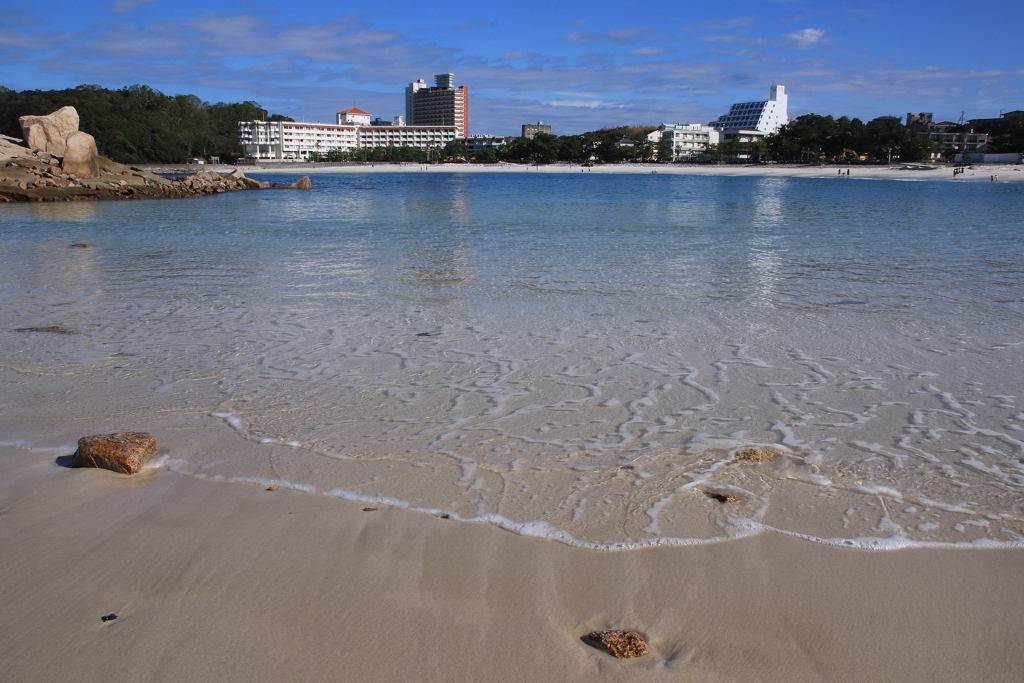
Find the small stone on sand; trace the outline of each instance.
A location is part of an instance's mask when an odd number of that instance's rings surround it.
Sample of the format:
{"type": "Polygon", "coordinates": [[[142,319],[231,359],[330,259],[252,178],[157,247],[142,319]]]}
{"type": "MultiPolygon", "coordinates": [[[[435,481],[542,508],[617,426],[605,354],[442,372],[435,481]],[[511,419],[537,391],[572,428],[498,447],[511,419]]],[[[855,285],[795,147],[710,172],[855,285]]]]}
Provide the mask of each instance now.
{"type": "Polygon", "coordinates": [[[775,459],[776,455],[773,451],[759,447],[753,446],[744,448],[737,452],[733,458],[734,462],[744,464],[751,464],[770,461],[775,459]]]}
{"type": "Polygon", "coordinates": [[[72,459],[72,467],[91,467],[107,469],[116,472],[131,474],[139,472],[147,460],[157,453],[157,442],[151,434],[140,432],[120,432],[116,433],[87,436],[79,439],[78,448],[72,459]]]}
{"type": "Polygon", "coordinates": [[[737,496],[712,490],[704,490],[703,493],[710,498],[714,499],[721,503],[735,502],[739,500],[737,496]]]}
{"type": "Polygon", "coordinates": [[[365,512],[371,512],[376,511],[379,509],[375,507],[364,507],[362,510],[365,512]]]}
{"type": "Polygon", "coordinates": [[[617,658],[630,658],[643,656],[648,654],[648,649],[644,639],[640,634],[634,631],[612,630],[594,631],[587,635],[585,639],[595,646],[600,648],[617,658]]]}

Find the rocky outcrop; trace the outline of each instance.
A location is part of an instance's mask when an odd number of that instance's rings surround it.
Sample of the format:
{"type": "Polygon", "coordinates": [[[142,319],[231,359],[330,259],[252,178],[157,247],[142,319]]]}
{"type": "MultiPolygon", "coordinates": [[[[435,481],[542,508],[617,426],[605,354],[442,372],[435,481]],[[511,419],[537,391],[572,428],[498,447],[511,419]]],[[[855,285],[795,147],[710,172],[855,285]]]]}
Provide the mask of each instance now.
{"type": "Polygon", "coordinates": [[[616,658],[632,658],[647,655],[648,649],[644,638],[638,633],[634,631],[612,630],[594,631],[583,638],[593,646],[604,650],[616,658]]]}
{"type": "Polygon", "coordinates": [[[31,150],[38,152],[44,152],[59,156],[64,156],[68,136],[79,130],[79,115],[74,107],[66,106],[50,114],[43,116],[21,116],[19,120],[26,146],[31,150]]]}
{"type": "MultiPolygon", "coordinates": [[[[122,165],[99,156],[94,137],[78,130],[79,118],[74,107],[64,107],[46,116],[24,116],[20,118],[26,146],[17,145],[7,139],[0,138],[0,202],[68,201],[90,199],[159,198],[194,197],[236,190],[269,188],[270,183],[245,177],[239,168],[226,175],[204,170],[186,177],[168,178],[138,167],[122,165]]],[[[311,189],[309,177],[304,177],[288,188],[311,189]]]]}
{"type": "Polygon", "coordinates": [[[127,474],[134,474],[141,470],[146,461],[157,453],[157,442],[151,434],[140,432],[119,432],[115,433],[87,436],[79,439],[78,448],[72,459],[72,467],[96,467],[127,474]]]}
{"type": "MultiPolygon", "coordinates": [[[[205,170],[189,176],[174,178],[167,178],[139,167],[122,165],[100,156],[94,157],[95,175],[84,177],[75,172],[67,172],[55,157],[47,153],[34,153],[26,148],[0,141],[0,202],[24,202],[155,198],[183,198],[217,194],[235,190],[260,189],[270,187],[268,182],[247,178],[239,168],[225,174],[205,170]]],[[[78,136],[70,136],[72,150],[77,146],[78,136]]],[[[87,171],[92,175],[93,167],[91,163],[87,171]]],[[[71,155],[65,157],[65,163],[71,155]]]]}
{"type": "Polygon", "coordinates": [[[94,138],[90,134],[80,131],[75,131],[66,138],[66,148],[61,166],[62,170],[68,174],[72,174],[81,179],[91,179],[100,175],[98,160],[99,156],[94,138]]]}

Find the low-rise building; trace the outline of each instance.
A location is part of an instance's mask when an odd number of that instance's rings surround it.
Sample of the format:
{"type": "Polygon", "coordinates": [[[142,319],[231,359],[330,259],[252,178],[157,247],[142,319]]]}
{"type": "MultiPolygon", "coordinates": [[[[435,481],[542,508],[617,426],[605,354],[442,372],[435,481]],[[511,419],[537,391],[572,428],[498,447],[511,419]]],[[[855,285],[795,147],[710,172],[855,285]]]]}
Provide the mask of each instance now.
{"type": "Polygon", "coordinates": [[[335,149],[349,150],[358,146],[358,126],[299,122],[273,121],[247,121],[238,123],[238,140],[243,149],[245,157],[259,160],[276,161],[295,161],[306,160],[311,152],[326,153],[335,149]]]}
{"type": "Polygon", "coordinates": [[[399,147],[416,147],[422,149],[429,149],[442,146],[461,137],[459,128],[455,126],[407,125],[403,126],[389,125],[387,126],[367,126],[358,128],[359,142],[359,147],[364,148],[386,147],[390,146],[399,147]]]}
{"type": "Polygon", "coordinates": [[[968,121],[968,126],[973,129],[978,131],[993,135],[1001,133],[1005,127],[1009,124],[1016,118],[1024,117],[1024,111],[1020,110],[1014,110],[1001,113],[998,118],[988,118],[972,119],[968,121]]]}
{"type": "Polygon", "coordinates": [[[468,152],[477,152],[487,148],[497,148],[511,141],[511,137],[487,135],[472,135],[462,140],[465,147],[468,152]]]}
{"type": "Polygon", "coordinates": [[[668,143],[672,146],[673,160],[693,160],[701,157],[706,151],[709,145],[719,144],[720,133],[716,128],[699,124],[667,123],[662,123],[658,130],[652,132],[647,138],[658,135],[653,141],[668,143]]]}
{"type": "Polygon", "coordinates": [[[936,158],[942,156],[951,149],[962,152],[966,148],[968,153],[984,152],[989,142],[989,134],[976,131],[962,124],[946,121],[936,123],[932,122],[932,114],[928,112],[911,112],[907,114],[906,125],[921,137],[927,138],[937,145],[939,151],[932,156],[936,158]]]}
{"type": "Polygon", "coordinates": [[[423,149],[439,148],[460,137],[460,128],[453,126],[407,126],[400,116],[387,125],[371,125],[370,113],[356,108],[351,108],[337,114],[338,124],[276,121],[245,121],[238,124],[238,138],[247,158],[269,161],[306,161],[313,153],[325,155],[334,150],[350,151],[357,148],[394,147],[408,146],[423,149]]]}
{"type": "Polygon", "coordinates": [[[531,139],[534,138],[536,134],[542,132],[548,134],[552,134],[552,128],[550,125],[546,125],[539,121],[535,124],[522,124],[522,137],[531,139]]]}

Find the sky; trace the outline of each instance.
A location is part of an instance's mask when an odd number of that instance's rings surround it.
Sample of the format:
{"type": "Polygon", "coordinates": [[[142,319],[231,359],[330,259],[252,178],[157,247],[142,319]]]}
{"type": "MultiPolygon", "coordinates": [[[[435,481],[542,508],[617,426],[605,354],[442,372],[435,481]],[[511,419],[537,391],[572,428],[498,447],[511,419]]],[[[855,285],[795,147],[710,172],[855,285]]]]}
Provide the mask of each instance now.
{"type": "Polygon", "coordinates": [[[606,126],[710,122],[728,110],[730,103],[767,99],[771,83],[786,85],[790,117],[811,113],[863,118],[930,110],[939,121],[999,116],[1000,110],[1024,109],[1024,42],[1018,38],[1024,17],[1022,0],[994,0],[975,6],[941,0],[924,3],[790,0],[728,0],[716,3],[530,1],[487,4],[476,2],[285,2],[150,0],[57,1],[38,5],[0,0],[0,85],[17,90],[66,88],[89,83],[111,88],[143,83],[168,94],[194,94],[209,102],[257,101],[270,110],[299,120],[332,122],[336,111],[355,105],[385,119],[404,113],[404,87],[412,81],[448,72],[469,89],[470,134],[517,135],[523,123],[551,123],[554,134],[573,134],[606,126]]]}

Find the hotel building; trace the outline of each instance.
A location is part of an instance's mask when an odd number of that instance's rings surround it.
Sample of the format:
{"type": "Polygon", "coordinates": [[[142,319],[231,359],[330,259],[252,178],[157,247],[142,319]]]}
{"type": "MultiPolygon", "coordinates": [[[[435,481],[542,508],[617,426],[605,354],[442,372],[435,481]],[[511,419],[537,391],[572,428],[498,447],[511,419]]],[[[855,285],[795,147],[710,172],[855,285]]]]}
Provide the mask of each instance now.
{"type": "Polygon", "coordinates": [[[766,101],[749,102],[733,104],[728,113],[708,124],[720,131],[722,141],[736,140],[741,141],[750,141],[778,132],[779,128],[788,123],[788,96],[783,85],[772,85],[770,91],[770,98],[766,101]]]}
{"type": "Polygon", "coordinates": [[[350,151],[357,148],[394,147],[408,146],[426,150],[444,145],[462,136],[459,127],[438,125],[405,125],[400,116],[386,125],[371,125],[370,113],[354,107],[337,113],[336,124],[277,121],[247,121],[238,123],[238,135],[245,157],[265,161],[304,161],[309,159],[311,153],[326,154],[333,150],[350,151]]]}
{"type": "Polygon", "coordinates": [[[468,115],[468,86],[455,87],[453,73],[435,75],[435,87],[428,87],[422,78],[406,86],[406,120],[408,125],[443,126],[453,126],[459,129],[461,139],[469,136],[468,115]]]}
{"type": "Polygon", "coordinates": [[[699,124],[673,124],[663,123],[658,130],[652,132],[648,137],[652,142],[666,142],[670,144],[673,151],[673,160],[691,160],[697,158],[704,154],[708,146],[719,142],[720,134],[718,130],[713,127],[699,124]]]}

